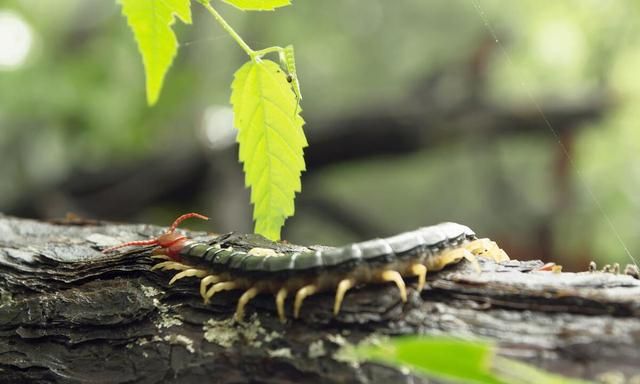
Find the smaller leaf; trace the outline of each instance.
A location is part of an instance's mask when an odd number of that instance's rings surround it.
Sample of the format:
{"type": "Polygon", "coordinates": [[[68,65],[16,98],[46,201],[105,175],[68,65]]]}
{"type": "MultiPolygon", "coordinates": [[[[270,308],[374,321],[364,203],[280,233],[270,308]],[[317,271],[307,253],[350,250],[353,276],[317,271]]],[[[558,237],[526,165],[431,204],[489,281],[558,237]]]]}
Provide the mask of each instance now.
{"type": "Polygon", "coordinates": [[[178,50],[178,45],[176,37],[170,26],[174,24],[176,15],[186,24],[191,24],[190,0],[119,0],[129,25],[133,31],[139,50],[142,55],[146,78],[146,92],[148,104],[153,106],[157,101],[167,72],[178,50]]]}
{"type": "Polygon", "coordinates": [[[223,0],[223,1],[236,7],[242,10],[261,11],[272,11],[276,8],[282,7],[290,5],[290,0],[223,0]]]}

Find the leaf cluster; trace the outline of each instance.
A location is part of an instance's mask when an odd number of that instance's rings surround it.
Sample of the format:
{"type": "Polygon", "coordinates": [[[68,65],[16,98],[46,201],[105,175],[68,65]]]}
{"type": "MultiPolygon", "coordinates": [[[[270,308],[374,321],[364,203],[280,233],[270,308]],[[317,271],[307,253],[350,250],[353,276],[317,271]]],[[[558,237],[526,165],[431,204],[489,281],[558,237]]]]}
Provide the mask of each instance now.
{"type": "MultiPolygon", "coordinates": [[[[296,73],[293,47],[271,47],[258,51],[252,50],[206,0],[198,0],[202,4],[249,56],[250,60],[236,72],[232,86],[231,102],[234,110],[234,124],[238,130],[239,160],[244,163],[245,185],[251,188],[251,201],[254,205],[255,232],[273,240],[279,239],[281,229],[286,219],[294,214],[294,194],[301,191],[300,176],[305,167],[302,149],[308,145],[302,129],[304,121],[300,115],[300,88],[296,73]],[[270,53],[279,53],[281,65],[262,57],[270,53]]],[[[146,92],[148,104],[153,105],[157,102],[167,73],[178,51],[178,42],[172,27],[177,18],[189,25],[192,21],[190,0],[119,0],[124,14],[133,32],[142,56],[146,77],[146,92]]],[[[291,4],[289,0],[223,0],[242,10],[270,10],[291,4]]]]}

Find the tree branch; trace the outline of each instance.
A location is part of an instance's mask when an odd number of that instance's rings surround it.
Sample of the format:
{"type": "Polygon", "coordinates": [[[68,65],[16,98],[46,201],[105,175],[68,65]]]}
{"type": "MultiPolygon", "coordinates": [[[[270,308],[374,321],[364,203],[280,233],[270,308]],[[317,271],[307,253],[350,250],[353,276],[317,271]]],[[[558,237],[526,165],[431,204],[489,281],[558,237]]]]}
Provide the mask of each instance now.
{"type": "MultiPolygon", "coordinates": [[[[236,323],[231,319],[240,292],[220,293],[209,306],[202,303],[195,278],[186,278],[169,288],[170,273],[149,271],[153,263],[148,248],[117,255],[104,255],[97,249],[124,241],[146,238],[161,232],[161,228],[145,225],[118,225],[88,222],[48,223],[0,216],[0,382],[33,381],[60,382],[171,382],[356,383],[423,382],[396,369],[368,363],[358,365],[339,360],[334,353],[345,343],[355,343],[374,334],[442,334],[465,338],[487,338],[497,342],[498,352],[565,375],[592,378],[605,372],[621,372],[628,377],[640,374],[640,281],[630,276],[599,273],[572,273],[530,272],[542,263],[512,261],[502,265],[482,261],[483,273],[476,273],[465,263],[428,277],[428,286],[421,294],[410,288],[408,303],[402,305],[393,287],[371,286],[350,291],[337,318],[332,316],[333,294],[318,294],[305,301],[300,320],[279,323],[271,296],[263,295],[250,302],[245,323],[236,323]]],[[[235,246],[249,248],[267,241],[250,234],[231,238],[235,246]]],[[[194,238],[211,239],[206,233],[187,233],[194,238]]]]}

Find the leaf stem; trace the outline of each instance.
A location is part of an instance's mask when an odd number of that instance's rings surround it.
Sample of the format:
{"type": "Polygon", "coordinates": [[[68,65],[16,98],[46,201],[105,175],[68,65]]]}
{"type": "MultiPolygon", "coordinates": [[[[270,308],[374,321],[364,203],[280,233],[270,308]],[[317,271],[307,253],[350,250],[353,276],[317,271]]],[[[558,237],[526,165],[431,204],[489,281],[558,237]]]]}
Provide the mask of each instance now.
{"type": "Polygon", "coordinates": [[[273,46],[261,50],[255,51],[254,52],[255,57],[259,58],[269,53],[276,52],[280,54],[280,53],[284,52],[284,48],[277,46],[273,46]]]}
{"type": "Polygon", "coordinates": [[[209,0],[198,0],[198,2],[206,8],[212,15],[216,20],[231,36],[250,57],[252,60],[262,55],[256,55],[257,52],[251,49],[248,45],[238,34],[222,17],[214,8],[210,5],[209,0]]]}

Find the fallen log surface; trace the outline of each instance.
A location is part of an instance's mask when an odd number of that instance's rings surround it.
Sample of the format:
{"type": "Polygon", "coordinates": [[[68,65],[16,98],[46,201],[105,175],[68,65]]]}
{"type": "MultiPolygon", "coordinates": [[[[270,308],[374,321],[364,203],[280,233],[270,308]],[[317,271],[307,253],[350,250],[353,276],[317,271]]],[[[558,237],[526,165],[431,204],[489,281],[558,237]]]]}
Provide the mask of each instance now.
{"type": "MultiPolygon", "coordinates": [[[[408,383],[431,382],[402,370],[373,363],[356,363],[339,358],[336,353],[343,345],[354,344],[373,335],[447,335],[461,338],[493,340],[500,355],[525,361],[538,367],[569,376],[594,379],[608,375],[640,380],[640,281],[631,276],[608,273],[558,273],[534,271],[543,265],[537,261],[497,263],[481,261],[482,273],[463,263],[428,277],[428,285],[421,294],[411,287],[408,302],[403,304],[392,286],[369,286],[348,292],[339,315],[332,317],[333,295],[323,293],[306,299],[300,319],[282,324],[277,319],[272,296],[259,296],[249,304],[245,321],[240,323],[231,320],[240,292],[221,293],[205,306],[198,293],[198,280],[186,277],[171,287],[167,285],[172,273],[149,271],[153,264],[149,247],[110,255],[101,254],[100,249],[128,240],[150,238],[164,229],[147,225],[122,225],[82,221],[43,222],[0,216],[0,382],[185,383],[215,382],[220,383],[408,383]]],[[[234,235],[228,240],[236,247],[292,247],[284,244],[274,244],[254,235],[234,235]]],[[[186,232],[191,237],[211,239],[213,235],[200,232],[186,232]]]]}

